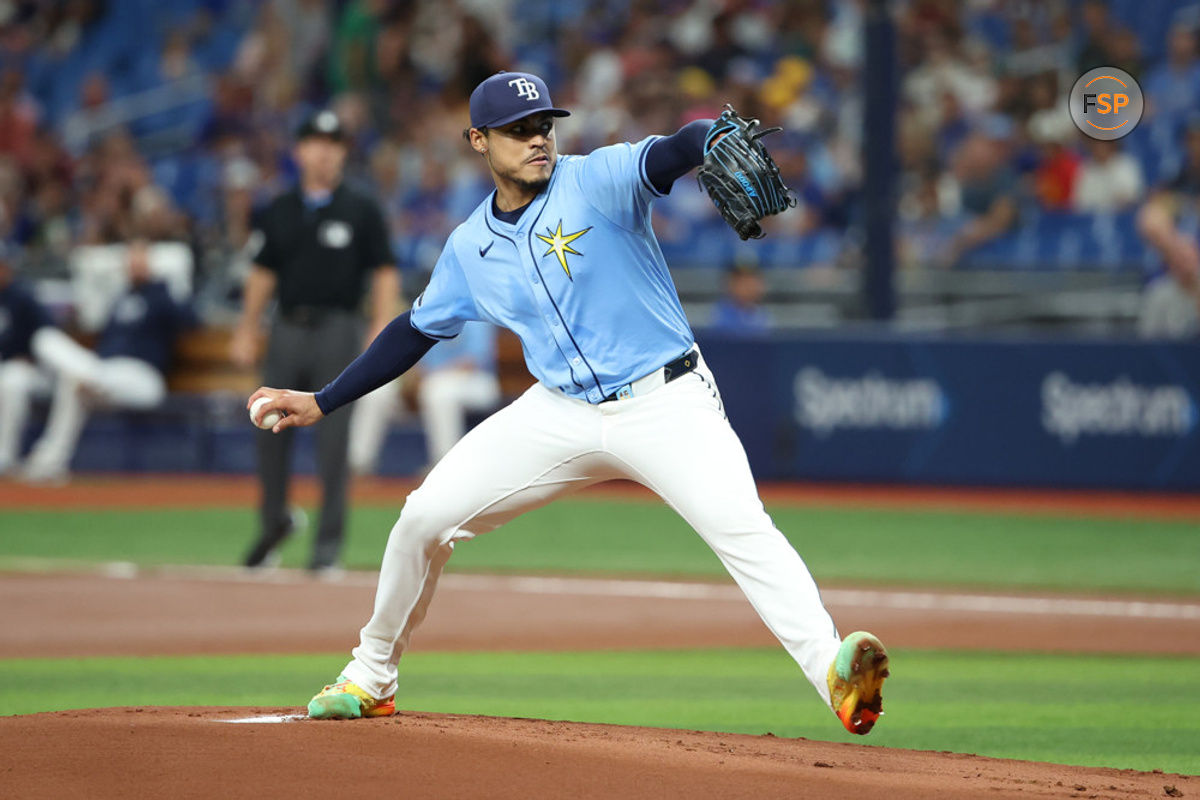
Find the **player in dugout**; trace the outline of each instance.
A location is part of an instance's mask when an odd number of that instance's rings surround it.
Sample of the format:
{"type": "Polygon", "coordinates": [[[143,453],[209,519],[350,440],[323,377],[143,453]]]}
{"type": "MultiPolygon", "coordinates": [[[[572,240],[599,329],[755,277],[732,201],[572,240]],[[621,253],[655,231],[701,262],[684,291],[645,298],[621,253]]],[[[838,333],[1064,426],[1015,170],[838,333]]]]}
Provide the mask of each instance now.
{"type": "Polygon", "coordinates": [[[40,364],[35,351],[39,332],[53,327],[50,314],[37,299],[33,288],[20,279],[15,265],[16,255],[11,247],[0,239],[0,476],[15,472],[19,460],[23,434],[34,396],[50,393],[51,373],[40,364]]]}
{"type": "MultiPolygon", "coordinates": [[[[755,146],[763,132],[730,109],[719,120],[695,120],[673,134],[599,148],[586,156],[558,155],[553,125],[570,112],[554,107],[545,82],[530,73],[501,72],[481,82],[470,97],[469,144],[489,168],[496,188],[451,235],[413,309],[394,319],[366,351],[321,391],[312,393],[262,386],[246,403],[268,396],[263,411],[283,410],[275,432],[313,423],[407,370],[439,341],[457,336],[468,321],[481,320],[510,329],[520,338],[535,385],[471,431],[442,458],[408,499],[386,545],[373,612],[341,677],[310,700],[308,716],[319,719],[385,716],[394,713],[399,661],[431,602],[439,576],[457,543],[493,530],[523,513],[603,480],[630,479],[653,489],[710,545],[763,620],[850,733],[867,734],[882,712],[881,687],[890,663],[879,638],[860,630],[841,639],[808,568],[766,513],[740,441],[726,418],[717,384],[697,346],[650,224],[651,207],[681,177],[696,167],[719,174],[730,148],[755,146]]],[[[754,196],[787,193],[768,156],[754,196]]],[[[729,206],[747,201],[708,190],[732,226],[729,206]]],[[[734,225],[741,236],[762,235],[756,220],[767,211],[734,225]]]]}
{"type": "Polygon", "coordinates": [[[156,279],[151,268],[149,244],[142,239],[129,243],[127,254],[128,288],[115,302],[94,353],[65,336],[35,343],[46,361],[55,371],[55,386],[45,430],[33,447],[24,467],[23,478],[34,483],[64,483],[69,477],[69,466],[91,407],[120,408],[143,411],[158,407],[167,396],[166,373],[178,335],[199,322],[191,306],[174,300],[165,283],[156,279]]]}

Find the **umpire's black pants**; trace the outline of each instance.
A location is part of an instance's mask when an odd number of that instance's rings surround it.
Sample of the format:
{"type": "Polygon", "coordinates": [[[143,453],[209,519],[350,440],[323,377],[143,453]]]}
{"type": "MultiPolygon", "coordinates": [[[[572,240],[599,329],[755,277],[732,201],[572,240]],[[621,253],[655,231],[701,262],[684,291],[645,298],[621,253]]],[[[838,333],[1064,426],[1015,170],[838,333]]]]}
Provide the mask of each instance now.
{"type": "MultiPolygon", "coordinates": [[[[337,310],[323,310],[300,318],[277,317],[273,324],[264,366],[264,382],[269,387],[316,391],[332,380],[360,353],[365,332],[361,317],[356,313],[337,310]]],[[[317,569],[337,564],[345,522],[348,478],[348,438],[351,408],[342,408],[315,426],[317,468],[322,488],[322,508],[310,568],[317,569]]],[[[275,538],[288,523],[288,496],[295,429],[288,429],[279,434],[263,431],[258,436],[259,474],[262,490],[260,512],[261,534],[264,539],[275,538]]]]}

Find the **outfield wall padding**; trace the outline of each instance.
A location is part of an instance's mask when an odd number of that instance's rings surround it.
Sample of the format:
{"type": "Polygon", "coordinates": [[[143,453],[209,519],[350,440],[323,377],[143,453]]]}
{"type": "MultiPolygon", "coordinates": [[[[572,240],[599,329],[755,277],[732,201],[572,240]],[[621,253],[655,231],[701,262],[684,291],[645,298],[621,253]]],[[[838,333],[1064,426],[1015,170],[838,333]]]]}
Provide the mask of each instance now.
{"type": "MultiPolygon", "coordinates": [[[[1189,491],[1200,489],[1200,343],[924,336],[889,333],[841,333],[732,338],[703,333],[698,337],[705,357],[716,375],[729,419],[742,438],[757,479],[915,484],[1189,491]]],[[[256,431],[246,422],[240,397],[235,402],[173,403],[152,414],[98,414],[88,424],[72,468],[80,472],[109,471],[254,473],[256,431]]],[[[425,464],[424,439],[416,419],[392,428],[381,454],[380,475],[413,475],[425,464]]],[[[313,471],[311,431],[301,431],[296,441],[297,473],[313,471]]]]}
{"type": "Polygon", "coordinates": [[[1200,437],[1197,429],[1200,394],[1200,343],[923,336],[877,334],[744,338],[700,337],[704,355],[716,374],[730,420],[742,438],[757,478],[936,484],[1127,489],[1194,490],[1200,487],[1200,437]]]}

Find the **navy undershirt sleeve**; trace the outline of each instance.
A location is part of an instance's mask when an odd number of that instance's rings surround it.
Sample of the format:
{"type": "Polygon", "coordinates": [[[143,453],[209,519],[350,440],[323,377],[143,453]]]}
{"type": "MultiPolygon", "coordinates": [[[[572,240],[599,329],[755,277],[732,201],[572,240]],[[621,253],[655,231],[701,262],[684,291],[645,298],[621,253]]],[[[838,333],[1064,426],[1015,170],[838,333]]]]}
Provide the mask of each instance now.
{"type": "Polygon", "coordinates": [[[407,371],[438,341],[417,330],[410,322],[410,312],[405,312],[389,323],[364,352],[342,371],[340,375],[315,394],[315,399],[322,412],[327,415],[342,406],[384,385],[407,371]]]}
{"type": "Polygon", "coordinates": [[[662,138],[651,144],[646,154],[645,165],[646,175],[656,189],[662,194],[668,194],[674,182],[692,169],[703,164],[703,155],[704,139],[714,123],[710,118],[691,121],[674,134],[662,138]]]}

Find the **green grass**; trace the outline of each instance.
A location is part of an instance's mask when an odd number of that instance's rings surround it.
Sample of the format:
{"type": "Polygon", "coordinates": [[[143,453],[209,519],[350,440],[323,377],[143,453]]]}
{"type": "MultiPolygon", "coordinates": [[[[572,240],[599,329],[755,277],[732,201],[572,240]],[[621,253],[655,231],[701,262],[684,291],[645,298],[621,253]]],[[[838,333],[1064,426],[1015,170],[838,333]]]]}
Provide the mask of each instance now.
{"type": "MultiPolygon", "coordinates": [[[[894,653],[897,678],[887,685],[887,717],[865,741],[842,732],[782,651],[777,649],[567,654],[413,654],[405,659],[401,706],[417,710],[576,720],[791,736],[1077,764],[1200,774],[1200,659],[1027,655],[902,651],[894,653]]],[[[1200,595],[1200,534],[1192,523],[919,510],[780,507],[769,509],[822,583],[840,582],[1200,595]]],[[[0,660],[0,714],[121,705],[300,705],[343,665],[345,656],[261,656],[0,660]]],[[[725,574],[714,556],[682,521],[661,504],[587,498],[561,501],[458,548],[450,567],[462,571],[632,574],[708,578],[725,574]]],[[[0,511],[0,569],[29,559],[134,562],[140,564],[236,564],[254,536],[255,514],[249,509],[207,508],[179,510],[0,511]]],[[[358,506],[352,511],[345,556],[350,567],[376,568],[400,502],[394,507],[358,506]]],[[[302,566],[312,541],[309,533],[288,543],[283,562],[302,566]]]]}
{"type": "MultiPolygon", "coordinates": [[[[787,534],[820,581],[1062,590],[1200,594],[1200,534],[1193,523],[1128,519],[1082,519],[1062,516],[916,510],[781,507],[770,509],[778,526],[787,534]]],[[[709,578],[725,574],[714,556],[682,520],[662,504],[569,498],[525,516],[494,532],[460,545],[450,565],[453,570],[514,572],[613,573],[709,578]]],[[[0,567],[30,558],[132,561],[141,564],[237,564],[255,532],[255,514],[248,509],[208,509],[0,511],[0,567]]],[[[351,513],[345,558],[348,567],[376,568],[400,504],[394,507],[358,506],[351,513]]],[[[285,565],[303,566],[312,538],[308,533],[291,541],[283,553],[285,565]]]]}
{"type": "MultiPolygon", "coordinates": [[[[401,707],[414,710],[571,720],[786,736],[1076,764],[1200,774],[1200,663],[1197,659],[961,653],[903,650],[893,653],[894,678],[885,689],[887,715],[868,738],[853,737],[843,731],[784,653],[777,649],[581,653],[415,653],[402,664],[401,707]]],[[[342,667],[345,656],[257,656],[0,660],[0,714],[125,705],[301,705],[342,667]]]]}

